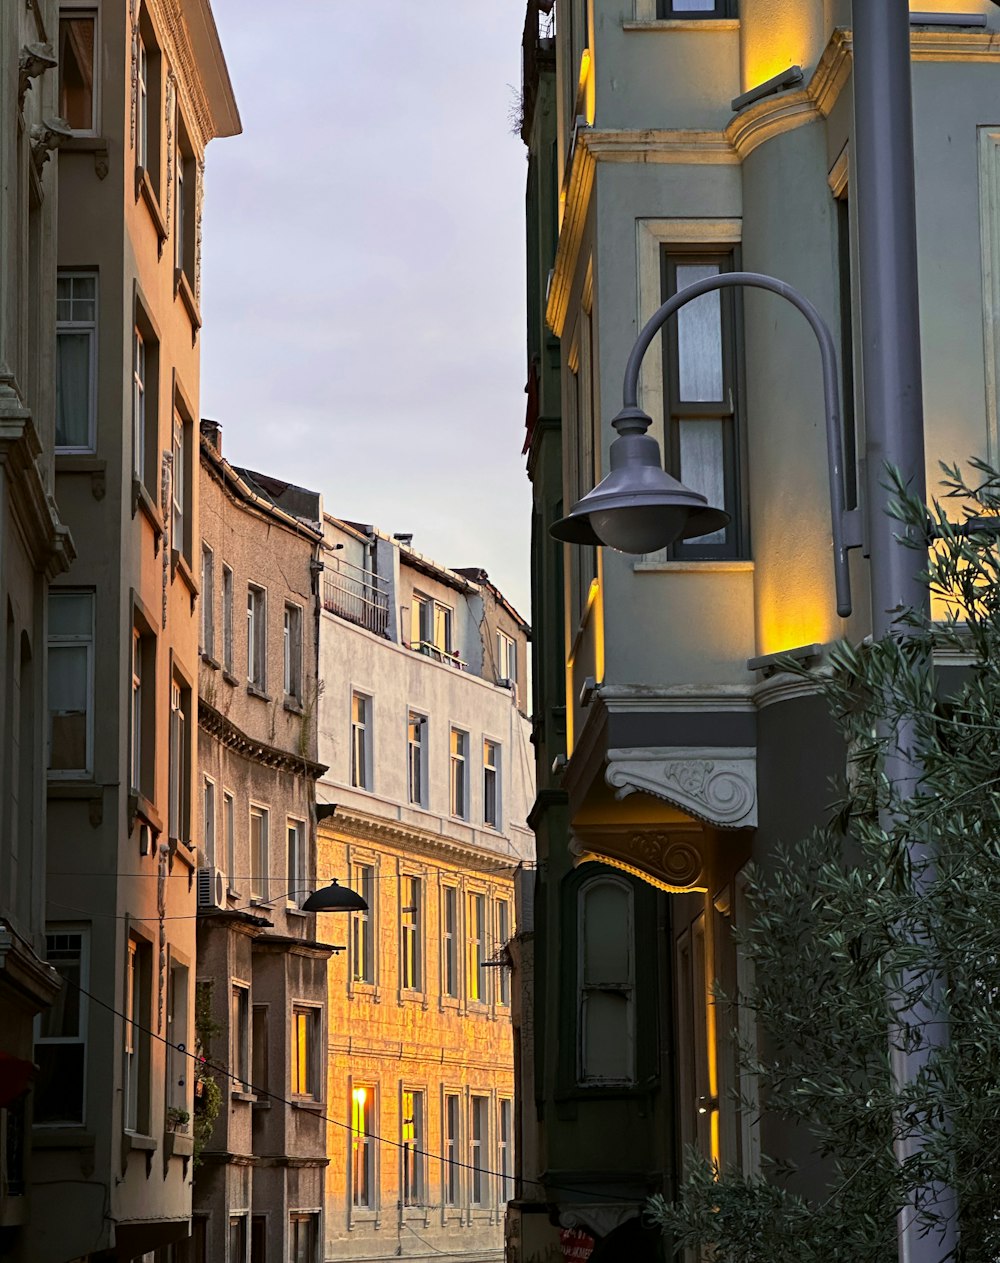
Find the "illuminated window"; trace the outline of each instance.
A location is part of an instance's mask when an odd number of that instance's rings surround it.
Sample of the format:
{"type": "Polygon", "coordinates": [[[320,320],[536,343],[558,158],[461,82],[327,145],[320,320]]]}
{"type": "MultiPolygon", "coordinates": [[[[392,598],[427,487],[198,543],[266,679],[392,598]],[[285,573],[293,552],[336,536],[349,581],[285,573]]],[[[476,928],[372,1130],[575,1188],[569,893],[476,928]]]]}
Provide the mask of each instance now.
{"type": "Polygon", "coordinates": [[[453,886],[444,886],[442,890],[442,986],[444,995],[456,999],[459,993],[458,964],[459,945],[458,932],[458,890],[453,886]]]}
{"type": "Polygon", "coordinates": [[[293,1009],[292,1048],[292,1076],[291,1089],[293,1095],[310,1097],[317,1100],[321,1098],[320,1076],[319,1071],[321,1062],[320,1053],[321,1009],[297,1005],[293,1009]]]}
{"type": "MultiPolygon", "coordinates": [[[[510,903],[506,900],[498,900],[495,905],[496,913],[496,944],[498,949],[504,949],[511,938],[510,925],[510,903]]],[[[505,965],[496,970],[497,979],[498,1003],[505,1006],[510,1006],[510,969],[505,965]]]]}
{"type": "MultiPolygon", "coordinates": [[[[668,407],[665,455],[666,470],[706,498],[711,506],[725,509],[733,518],[728,525],[708,535],[672,545],[672,555],[679,559],[725,559],[746,555],[741,458],[738,328],[739,300],[732,290],[713,290],[684,305],[668,327],[669,349],[664,358],[664,395],[668,407]]],[[[662,257],[665,300],[693,284],[734,270],[733,251],[679,252],[666,247],[662,257]]]]}
{"type": "Polygon", "coordinates": [[[472,1001],[483,1003],[487,1000],[486,972],[484,965],[486,954],[486,897],[481,894],[471,894],[468,899],[467,954],[468,997],[472,1001]]]}
{"type": "Polygon", "coordinates": [[[421,937],[421,883],[419,878],[403,877],[401,881],[400,938],[400,985],[401,989],[420,990],[422,986],[421,937]]]}
{"type": "Polygon", "coordinates": [[[450,736],[450,809],[452,815],[461,819],[468,819],[468,764],[469,734],[453,727],[450,736]]]}
{"type": "Polygon", "coordinates": [[[97,17],[95,11],[71,9],[61,11],[59,22],[59,116],[65,120],[74,132],[94,135],[97,129],[96,112],[96,39],[97,17]]]}
{"type": "Polygon", "coordinates": [[[423,1121],[424,1105],[422,1092],[403,1090],[402,1095],[401,1136],[402,1198],[404,1207],[420,1205],[424,1202],[424,1136],[423,1121]]]}
{"type": "Polygon", "coordinates": [[[438,660],[454,656],[454,612],[452,608],[419,593],[414,593],[411,602],[411,618],[410,647],[438,660]]]}
{"type": "Polygon", "coordinates": [[[375,980],[374,939],[373,915],[376,904],[374,892],[374,867],[366,864],[357,864],[353,866],[352,887],[367,902],[368,908],[352,912],[351,954],[352,958],[352,975],[355,982],[373,984],[375,980]]]}
{"type": "Polygon", "coordinates": [[[372,1139],[376,1129],[374,1123],[374,1087],[357,1086],[352,1089],[351,1155],[351,1173],[352,1205],[361,1208],[373,1208],[375,1204],[375,1147],[372,1139]]]}

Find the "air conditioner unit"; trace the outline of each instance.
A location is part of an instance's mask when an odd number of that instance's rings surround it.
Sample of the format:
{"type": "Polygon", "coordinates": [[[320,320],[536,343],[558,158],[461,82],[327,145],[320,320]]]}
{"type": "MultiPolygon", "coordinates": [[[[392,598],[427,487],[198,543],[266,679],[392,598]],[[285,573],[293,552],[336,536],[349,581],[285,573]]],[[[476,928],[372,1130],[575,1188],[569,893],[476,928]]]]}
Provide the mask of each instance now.
{"type": "Polygon", "coordinates": [[[226,881],[225,874],[219,869],[213,866],[207,866],[198,870],[197,879],[197,902],[199,909],[205,909],[212,908],[226,910],[226,881]]]}

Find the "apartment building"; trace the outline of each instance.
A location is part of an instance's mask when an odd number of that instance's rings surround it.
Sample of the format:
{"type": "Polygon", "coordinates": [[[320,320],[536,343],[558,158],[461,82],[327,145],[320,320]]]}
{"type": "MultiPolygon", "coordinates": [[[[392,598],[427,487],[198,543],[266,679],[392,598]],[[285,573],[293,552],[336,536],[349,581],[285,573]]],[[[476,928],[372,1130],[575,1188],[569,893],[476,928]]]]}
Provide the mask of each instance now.
{"type": "Polygon", "coordinates": [[[190,1232],[193,1138],[181,1121],[194,1105],[191,1048],[194,1018],[197,869],[196,727],[200,542],[198,459],[201,211],[205,148],[214,137],[235,135],[241,126],[208,0],[110,0],[102,5],[64,4],[49,34],[59,49],[59,215],[55,321],[44,332],[55,344],[55,493],[77,546],[77,560],[50,590],[48,609],[48,859],[45,912],[48,959],[64,978],[63,995],[38,1030],[34,1056],[41,1069],[34,1093],[31,1185],[48,1209],[25,1226],[23,1257],[37,1263],[99,1257],[167,1256],[190,1232]]]}
{"type": "MultiPolygon", "coordinates": [[[[832,573],[827,456],[819,356],[809,327],[791,305],[759,291],[709,293],[686,306],[644,357],[639,391],[668,471],[731,514],[726,529],[640,558],[549,542],[547,528],[605,475],[626,360],[641,326],[662,302],[694,281],[744,268],[788,281],[814,303],[835,334],[842,372],[845,511],[865,508],[866,435],[856,294],[862,269],[856,230],[851,4],[805,0],[530,0],[525,31],[525,140],[529,146],[528,225],[529,472],[534,486],[535,681],[540,793],[534,812],[539,859],[534,946],[535,1071],[524,1091],[536,1102],[537,1150],[521,1157],[544,1187],[525,1194],[512,1230],[511,1259],[546,1260],[565,1229],[585,1229],[598,1257],[654,1258],[660,1243],[642,1230],[641,1209],[649,1192],[673,1189],[685,1146],[751,1175],[762,1152],[800,1159],[773,1118],[736,1107],[737,1068],[730,1024],[713,1001],[714,982],[737,993],[743,967],[731,933],[743,915],[741,869],[825,818],[829,777],[845,767],[840,740],[810,684],[780,671],[774,657],[789,651],[816,663],[835,639],[861,640],[871,629],[868,564],[860,549],[850,552],[854,614],[838,616],[832,573]]],[[[996,456],[997,131],[995,121],[998,9],[984,0],[960,6],[910,6],[928,492],[936,494],[938,461],[996,456]]]]}
{"type": "Polygon", "coordinates": [[[512,1196],[516,1138],[509,942],[515,934],[515,893],[534,857],[527,816],[534,786],[525,707],[527,626],[481,571],[451,571],[414,551],[409,537],[395,537],[326,517],[320,636],[319,760],[329,765],[319,783],[319,865],[323,876],[349,883],[369,904],[346,928],[347,958],[330,969],[326,1257],[385,1259],[438,1252],[471,1263],[502,1257],[506,1203],[512,1196]]]}
{"type": "Polygon", "coordinates": [[[302,907],[315,880],[315,782],[324,769],[316,760],[318,599],[322,511],[318,494],[230,464],[222,455],[221,426],[202,420],[200,452],[201,516],[198,734],[199,862],[197,877],[197,1017],[209,1062],[228,1067],[228,1074],[212,1075],[222,1097],[204,1090],[193,1107],[196,1128],[215,1100],[219,1113],[201,1149],[194,1190],[194,1258],[232,1261],[317,1260],[323,1218],[326,1158],[325,1069],[327,962],[333,948],[321,939],[326,927],[302,907]]]}
{"type": "Polygon", "coordinates": [[[50,582],[64,573],[74,557],[72,542],[53,501],[56,418],[55,371],[56,263],[58,164],[51,151],[62,138],[55,49],[59,30],[58,6],[43,2],[30,6],[6,5],[0,15],[0,327],[0,647],[0,898],[0,1255],[20,1259],[30,1208],[26,1198],[30,1156],[26,1143],[31,1125],[34,1023],[58,995],[59,977],[46,959],[44,890],[46,805],[44,792],[47,596],[50,582]]]}

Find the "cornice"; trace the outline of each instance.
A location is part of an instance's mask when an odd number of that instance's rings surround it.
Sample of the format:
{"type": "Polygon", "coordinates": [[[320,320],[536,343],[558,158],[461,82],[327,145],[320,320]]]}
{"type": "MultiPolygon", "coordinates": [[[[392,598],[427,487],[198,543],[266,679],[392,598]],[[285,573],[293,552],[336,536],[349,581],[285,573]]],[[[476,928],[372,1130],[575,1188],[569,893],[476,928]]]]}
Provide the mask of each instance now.
{"type": "MultiPolygon", "coordinates": [[[[200,156],[208,142],[215,137],[235,134],[241,129],[221,48],[209,46],[219,44],[213,22],[197,12],[187,15],[200,21],[204,28],[201,41],[213,64],[202,66],[195,50],[189,23],[178,0],[147,0],[155,27],[165,47],[169,63],[177,76],[177,88],[183,104],[183,114],[188,127],[196,134],[191,137],[200,156]],[[218,82],[215,93],[210,94],[205,78],[214,75],[218,82]]],[[[201,9],[200,4],[191,9],[201,9]]]]}
{"type": "Polygon", "coordinates": [[[292,751],[282,749],[248,736],[235,724],[202,697],[198,702],[198,717],[199,727],[240,755],[266,766],[308,777],[315,781],[327,771],[327,766],[313,761],[292,751]]]}
{"type": "Polygon", "coordinates": [[[492,869],[502,873],[508,869],[510,877],[523,861],[517,856],[504,854],[469,844],[398,821],[368,815],[338,804],[335,815],[321,821],[319,828],[321,834],[340,835],[376,844],[382,844],[436,858],[443,858],[481,870],[492,869]]]}
{"type": "Polygon", "coordinates": [[[11,387],[0,387],[0,464],[6,471],[9,495],[15,518],[19,522],[33,567],[51,580],[68,569],[77,554],[69,530],[60,520],[54,500],[47,490],[37,461],[42,449],[30,412],[23,408],[11,387]]]}
{"type": "Polygon", "coordinates": [[[598,862],[639,877],[667,893],[707,890],[709,865],[704,834],[698,826],[683,828],[616,828],[605,825],[600,828],[573,829],[567,846],[576,867],[589,862],[598,862]]]}
{"type": "Polygon", "coordinates": [[[731,685],[721,684],[714,687],[699,685],[676,685],[659,687],[650,685],[601,685],[598,690],[599,699],[609,714],[645,712],[664,713],[716,712],[721,713],[751,713],[755,710],[752,685],[731,685]]]}

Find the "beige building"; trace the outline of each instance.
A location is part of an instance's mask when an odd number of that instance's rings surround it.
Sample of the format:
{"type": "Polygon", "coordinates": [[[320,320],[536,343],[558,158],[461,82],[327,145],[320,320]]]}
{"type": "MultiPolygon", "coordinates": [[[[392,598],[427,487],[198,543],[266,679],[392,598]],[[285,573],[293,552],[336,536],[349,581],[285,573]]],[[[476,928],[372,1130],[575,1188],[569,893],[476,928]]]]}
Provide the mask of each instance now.
{"type": "Polygon", "coordinates": [[[56,312],[56,250],[58,162],[48,159],[59,130],[45,125],[60,113],[54,47],[58,32],[57,6],[45,0],[32,6],[6,5],[0,11],[0,408],[0,858],[0,1256],[21,1259],[28,1216],[26,1130],[30,1125],[33,1023],[57,995],[58,977],[44,961],[45,794],[44,789],[46,660],[45,651],[47,586],[72,562],[72,544],[52,502],[55,417],[55,347],[50,335],[56,312]]]}
{"type": "Polygon", "coordinates": [[[514,877],[533,854],[526,818],[533,791],[528,723],[523,712],[528,627],[480,571],[453,572],[414,551],[407,536],[394,538],[327,517],[320,633],[320,759],[330,766],[319,784],[320,874],[348,882],[368,901],[369,911],[351,915],[346,956],[330,970],[326,1256],[376,1260],[441,1253],[470,1263],[502,1257],[505,1205],[513,1193],[515,1134],[511,985],[507,945],[514,933],[514,877]]]}
{"type": "Polygon", "coordinates": [[[42,1068],[35,1090],[32,1177],[50,1209],[29,1222],[23,1257],[37,1263],[83,1258],[134,1258],[159,1250],[163,1259],[190,1231],[193,1138],[191,1134],[196,888],[195,711],[198,683],[199,504],[197,479],[200,300],[200,210],[205,147],[212,138],[236,134],[240,124],[209,4],[204,0],[110,0],[101,6],[64,4],[59,18],[60,112],[72,134],[62,144],[56,321],[44,331],[56,344],[55,495],[78,548],[77,561],[49,595],[47,942],[50,962],[67,978],[63,997],[40,1029],[34,1057],[42,1068]]]}
{"type": "MultiPolygon", "coordinates": [[[[228,1065],[229,1075],[218,1075],[222,1108],[200,1155],[194,1195],[195,1258],[230,1263],[319,1259],[326,1168],[325,1071],[327,961],[332,949],[322,941],[328,919],[301,910],[315,879],[315,781],[323,770],[316,760],[318,590],[321,510],[318,495],[236,467],[222,458],[219,426],[201,422],[201,608],[198,751],[200,820],[199,841],[197,967],[199,1036],[213,1062],[228,1065]]],[[[210,1098],[203,1092],[195,1106],[196,1124],[210,1098]]]]}

